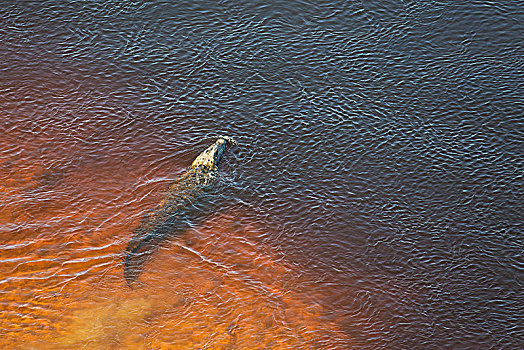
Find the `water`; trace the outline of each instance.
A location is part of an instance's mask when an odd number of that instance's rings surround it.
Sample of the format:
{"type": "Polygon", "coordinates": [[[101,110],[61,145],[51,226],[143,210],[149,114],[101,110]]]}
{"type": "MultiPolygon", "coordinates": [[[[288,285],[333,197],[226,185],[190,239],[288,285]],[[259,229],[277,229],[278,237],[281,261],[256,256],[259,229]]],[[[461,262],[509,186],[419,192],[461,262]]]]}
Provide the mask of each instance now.
{"type": "Polygon", "coordinates": [[[518,2],[454,1],[271,2],[49,1],[44,2],[6,1],[0,10],[0,151],[0,345],[10,349],[124,348],[281,349],[515,349],[524,347],[522,282],[523,162],[523,11],[518,2]],[[217,204],[214,213],[193,223],[188,231],[165,242],[145,265],[138,288],[130,289],[123,278],[123,252],[142,216],[159,202],[169,185],[218,134],[233,136],[240,144],[225,154],[217,188],[198,205],[217,204]]]}

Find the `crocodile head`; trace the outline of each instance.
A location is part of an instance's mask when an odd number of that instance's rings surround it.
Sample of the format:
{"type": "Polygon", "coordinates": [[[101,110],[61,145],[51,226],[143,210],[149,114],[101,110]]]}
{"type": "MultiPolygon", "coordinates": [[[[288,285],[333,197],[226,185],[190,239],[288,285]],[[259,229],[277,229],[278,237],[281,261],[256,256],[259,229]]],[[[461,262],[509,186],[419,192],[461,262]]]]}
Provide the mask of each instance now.
{"type": "Polygon", "coordinates": [[[215,143],[202,152],[193,162],[190,166],[193,168],[201,165],[206,167],[213,168],[217,166],[224,151],[226,147],[227,143],[235,145],[237,143],[231,137],[222,136],[217,139],[215,143]]]}

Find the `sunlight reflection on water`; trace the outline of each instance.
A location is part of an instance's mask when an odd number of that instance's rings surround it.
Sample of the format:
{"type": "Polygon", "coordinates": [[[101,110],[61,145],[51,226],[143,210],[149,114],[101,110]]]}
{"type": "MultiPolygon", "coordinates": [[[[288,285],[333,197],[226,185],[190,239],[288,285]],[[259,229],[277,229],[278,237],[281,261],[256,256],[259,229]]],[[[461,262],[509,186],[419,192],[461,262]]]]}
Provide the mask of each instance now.
{"type": "Polygon", "coordinates": [[[320,2],[206,1],[70,1],[8,1],[0,7],[0,334],[0,346],[11,349],[112,348],[344,348],[427,349],[450,348],[523,348],[520,317],[524,309],[521,295],[522,209],[522,36],[524,19],[520,7],[512,2],[328,1],[320,2]],[[183,172],[216,134],[232,135],[241,145],[225,157],[213,199],[220,207],[206,220],[190,223],[191,229],[163,243],[144,267],[140,286],[131,291],[123,279],[123,252],[142,216],[159,202],[171,180],[183,172]]]}

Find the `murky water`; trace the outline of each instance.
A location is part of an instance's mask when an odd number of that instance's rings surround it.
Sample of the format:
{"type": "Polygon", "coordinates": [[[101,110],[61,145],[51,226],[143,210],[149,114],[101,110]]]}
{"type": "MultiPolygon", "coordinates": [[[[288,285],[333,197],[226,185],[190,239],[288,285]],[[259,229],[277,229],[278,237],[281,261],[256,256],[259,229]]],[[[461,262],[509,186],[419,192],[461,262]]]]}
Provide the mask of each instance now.
{"type": "Polygon", "coordinates": [[[206,1],[188,2],[132,1],[5,1],[0,9],[0,346],[10,349],[410,349],[516,349],[524,347],[522,259],[523,187],[523,8],[516,2],[317,1],[313,2],[206,1]],[[159,202],[169,185],[218,134],[233,136],[240,144],[224,154],[218,186],[197,205],[211,205],[214,211],[191,222],[188,230],[165,241],[146,263],[136,288],[130,289],[123,277],[124,250],[142,216],[159,202]]]}

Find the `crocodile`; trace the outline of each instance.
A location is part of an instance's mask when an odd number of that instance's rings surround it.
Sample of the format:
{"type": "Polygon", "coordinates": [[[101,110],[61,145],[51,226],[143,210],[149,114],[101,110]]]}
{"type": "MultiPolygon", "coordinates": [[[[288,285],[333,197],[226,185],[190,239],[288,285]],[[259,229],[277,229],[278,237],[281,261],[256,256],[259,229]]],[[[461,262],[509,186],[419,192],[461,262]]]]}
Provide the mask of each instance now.
{"type": "Polygon", "coordinates": [[[196,157],[186,172],[171,183],[166,194],[154,210],[144,216],[140,224],[135,228],[133,236],[126,248],[126,255],[124,261],[124,277],[131,289],[133,284],[141,272],[143,264],[159,244],[175,230],[187,227],[184,223],[193,204],[208,190],[215,184],[218,173],[218,165],[227,144],[234,145],[238,144],[231,137],[221,136],[215,142],[196,157]]]}

